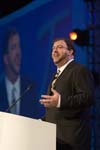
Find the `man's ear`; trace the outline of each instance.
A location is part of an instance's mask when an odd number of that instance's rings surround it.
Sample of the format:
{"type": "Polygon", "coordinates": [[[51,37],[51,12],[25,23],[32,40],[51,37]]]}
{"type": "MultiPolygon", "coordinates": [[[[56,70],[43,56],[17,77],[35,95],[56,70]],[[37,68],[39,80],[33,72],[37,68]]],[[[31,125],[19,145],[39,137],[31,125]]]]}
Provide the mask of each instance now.
{"type": "Polygon", "coordinates": [[[73,49],[70,49],[69,51],[69,55],[73,55],[74,52],[73,49]]]}

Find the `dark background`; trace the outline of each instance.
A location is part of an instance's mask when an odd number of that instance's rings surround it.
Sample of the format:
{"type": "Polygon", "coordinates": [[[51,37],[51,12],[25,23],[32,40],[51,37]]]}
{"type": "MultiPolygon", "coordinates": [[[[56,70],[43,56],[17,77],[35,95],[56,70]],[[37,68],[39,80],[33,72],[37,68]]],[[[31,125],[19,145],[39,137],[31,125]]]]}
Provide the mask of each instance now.
{"type": "Polygon", "coordinates": [[[36,1],[34,0],[1,0],[0,5],[0,18],[2,18],[7,15],[8,15],[17,10],[21,8],[22,7],[23,7],[28,4],[32,2],[32,1],[36,1]]]}

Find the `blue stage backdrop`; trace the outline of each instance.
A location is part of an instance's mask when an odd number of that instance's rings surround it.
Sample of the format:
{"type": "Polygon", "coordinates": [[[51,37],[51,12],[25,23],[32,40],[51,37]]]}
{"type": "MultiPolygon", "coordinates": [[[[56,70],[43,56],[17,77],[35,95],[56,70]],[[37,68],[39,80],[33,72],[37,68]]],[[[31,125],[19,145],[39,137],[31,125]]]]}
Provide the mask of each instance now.
{"type": "MultiPolygon", "coordinates": [[[[6,31],[10,28],[15,28],[20,34],[21,38],[22,58],[22,66],[21,71],[22,73],[27,75],[28,76],[36,82],[36,100],[34,100],[38,102],[38,109],[36,113],[36,118],[40,118],[44,115],[45,111],[45,110],[41,104],[40,106],[39,100],[41,96],[41,94],[45,94],[47,90],[48,84],[52,75],[52,74],[55,70],[55,67],[51,59],[51,46],[52,40],[56,37],[65,37],[67,38],[70,31],[72,30],[73,26],[73,20],[74,10],[72,6],[72,0],[69,1],[65,0],[48,0],[40,1],[36,0],[27,6],[0,20],[0,56],[1,58],[2,42],[2,41],[6,31]]],[[[80,54],[80,52],[83,56],[83,59],[85,55],[83,51],[83,55],[80,50],[79,49],[79,54],[75,57],[80,61],[82,61],[82,57],[80,58],[79,59],[80,54]]],[[[0,65],[0,73],[2,70],[2,62],[0,65]]]]}

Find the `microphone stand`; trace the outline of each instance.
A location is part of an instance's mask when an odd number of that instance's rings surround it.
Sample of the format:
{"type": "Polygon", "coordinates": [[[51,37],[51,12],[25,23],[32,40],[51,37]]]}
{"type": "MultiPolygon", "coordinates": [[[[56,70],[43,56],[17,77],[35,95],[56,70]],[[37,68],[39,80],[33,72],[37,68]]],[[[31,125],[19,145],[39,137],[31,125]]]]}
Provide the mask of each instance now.
{"type": "Polygon", "coordinates": [[[8,112],[15,106],[17,102],[21,100],[21,99],[25,94],[26,93],[32,88],[32,85],[29,85],[20,97],[13,103],[6,109],[6,112],[8,112]]]}

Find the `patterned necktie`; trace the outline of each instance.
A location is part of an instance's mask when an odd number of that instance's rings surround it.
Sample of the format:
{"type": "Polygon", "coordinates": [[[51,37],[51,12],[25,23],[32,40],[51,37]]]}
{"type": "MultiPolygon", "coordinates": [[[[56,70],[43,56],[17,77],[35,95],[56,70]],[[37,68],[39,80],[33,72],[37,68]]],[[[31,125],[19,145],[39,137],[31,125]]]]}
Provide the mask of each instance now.
{"type": "Polygon", "coordinates": [[[60,70],[57,70],[57,74],[56,72],[53,82],[52,80],[52,86],[50,87],[54,88],[55,86],[56,81],[58,78],[60,74],[60,70]]]}
{"type": "MultiPolygon", "coordinates": [[[[14,86],[12,89],[12,103],[13,105],[16,101],[15,94],[16,90],[14,86]]],[[[16,114],[16,104],[12,107],[11,112],[14,114],[16,114]]]]}

